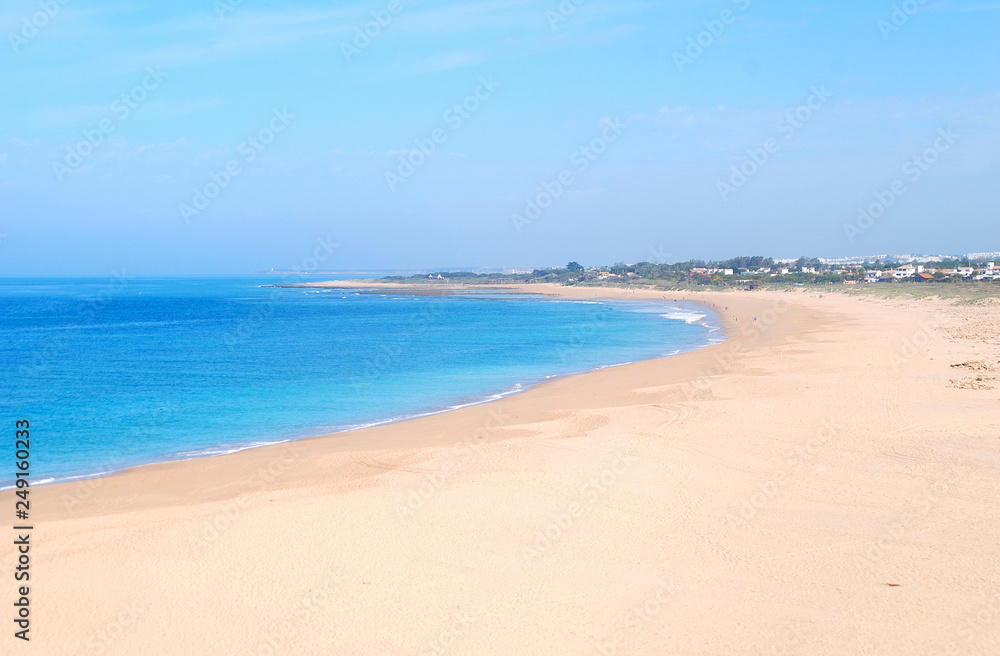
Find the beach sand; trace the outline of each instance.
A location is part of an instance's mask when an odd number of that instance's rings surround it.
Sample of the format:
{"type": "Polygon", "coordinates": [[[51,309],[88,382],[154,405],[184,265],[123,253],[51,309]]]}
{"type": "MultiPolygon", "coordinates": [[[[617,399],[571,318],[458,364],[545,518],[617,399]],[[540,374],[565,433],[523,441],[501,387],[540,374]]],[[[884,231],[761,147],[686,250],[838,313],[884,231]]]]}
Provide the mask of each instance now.
{"type": "MultiPolygon", "coordinates": [[[[2,654],[682,654],[689,655],[1000,654],[1000,306],[862,298],[820,292],[654,292],[534,286],[529,290],[571,297],[682,298],[716,305],[730,335],[726,342],[692,353],[560,379],[494,402],[409,421],[222,456],[141,467],[108,477],[32,489],[31,643],[15,640],[10,618],[0,640],[2,654]]],[[[14,589],[12,531],[0,565],[9,616],[14,589]]],[[[13,508],[13,492],[0,494],[4,508],[13,508]]]]}

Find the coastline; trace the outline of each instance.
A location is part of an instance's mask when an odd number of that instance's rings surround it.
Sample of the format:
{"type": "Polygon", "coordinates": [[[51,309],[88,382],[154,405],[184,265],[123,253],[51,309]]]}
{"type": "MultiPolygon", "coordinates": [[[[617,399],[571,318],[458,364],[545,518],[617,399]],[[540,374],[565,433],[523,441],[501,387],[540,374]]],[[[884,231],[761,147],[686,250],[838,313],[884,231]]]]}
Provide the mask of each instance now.
{"type": "MultiPolygon", "coordinates": [[[[215,454],[197,454],[136,465],[94,474],[84,474],[38,484],[35,495],[45,489],[66,498],[67,488],[78,487],[67,493],[73,498],[84,496],[90,500],[94,491],[105,486],[102,481],[119,477],[134,477],[138,481],[146,473],[162,476],[184,476],[185,464],[221,459],[259,452],[261,457],[270,461],[288,451],[289,445],[311,444],[317,441],[339,441],[334,450],[350,451],[355,449],[428,447],[433,448],[448,448],[448,440],[401,444],[380,434],[382,429],[409,424],[452,414],[468,409],[495,404],[568,379],[591,376],[609,370],[671,360],[717,347],[731,339],[732,321],[727,322],[721,313],[717,313],[723,335],[722,339],[692,350],[636,362],[607,365],[589,371],[557,375],[528,385],[516,392],[504,392],[454,407],[444,407],[411,416],[372,422],[366,425],[299,437],[291,437],[261,444],[236,445],[233,450],[215,454]],[[367,431],[379,432],[376,436],[365,435],[367,431]]],[[[701,304],[709,311],[715,311],[711,301],[674,296],[660,291],[641,292],[637,297],[634,291],[597,287],[570,288],[555,284],[513,285],[425,285],[381,282],[363,279],[282,285],[290,288],[381,289],[419,293],[431,288],[435,293],[452,294],[456,292],[501,290],[569,300],[589,300],[594,299],[628,301],[633,300],[668,301],[677,300],[701,304]]],[[[751,308],[737,299],[731,304],[734,310],[742,310],[747,317],[752,316],[751,308]]],[[[107,498],[101,506],[102,513],[115,505],[107,498]]],[[[0,494],[11,491],[14,487],[4,487],[0,494]]],[[[426,429],[419,427],[420,434],[425,434],[426,429]]],[[[474,421],[481,423],[485,420],[480,417],[474,421]]],[[[75,509],[72,515],[81,516],[75,509]]],[[[127,489],[131,484],[122,482],[127,489]]],[[[722,295],[727,292],[712,292],[722,295]]]]}
{"type": "MultiPolygon", "coordinates": [[[[42,543],[35,549],[39,615],[71,617],[48,628],[47,654],[76,653],[133,600],[144,608],[103,653],[136,653],[152,645],[177,645],[154,653],[207,653],[223,644],[240,653],[261,653],[278,630],[283,653],[319,653],[329,645],[354,653],[421,651],[462,608],[475,620],[457,637],[451,653],[518,653],[526,647],[553,653],[595,653],[622,634],[617,653],[757,654],[783,645],[789,653],[840,654],[879,645],[882,652],[923,653],[954,637],[955,627],[998,593],[986,572],[1000,559],[1000,528],[988,518],[1000,490],[995,389],[960,389],[950,384],[959,362],[1000,360],[1000,345],[968,331],[981,313],[986,326],[995,325],[997,305],[971,311],[938,302],[887,301],[793,292],[697,292],[676,298],[730,306],[723,318],[728,340],[699,350],[557,379],[498,400],[412,420],[211,457],[142,466],[97,479],[47,485],[32,491],[42,543]],[[276,628],[309,593],[330,580],[328,599],[288,632],[276,628]],[[628,613],[654,597],[663,610],[634,626],[628,613]],[[82,609],[73,601],[97,595],[99,606],[82,609]],[[907,516],[901,535],[891,528],[907,516]]],[[[529,290],[576,298],[672,297],[670,292],[534,286],[529,290]]]]}
{"type": "MultiPolygon", "coordinates": [[[[395,416],[376,418],[361,423],[329,426],[324,429],[245,442],[227,442],[195,450],[170,453],[156,459],[92,472],[74,473],[32,481],[33,486],[43,486],[67,484],[110,476],[147,467],[204,458],[215,458],[254,449],[275,446],[312,439],[326,438],[452,412],[466,407],[490,403],[566,377],[582,375],[604,369],[634,364],[634,362],[614,362],[589,369],[547,375],[543,377],[520,380],[506,388],[480,396],[471,396],[395,416]]],[[[314,288],[321,289],[370,290],[374,293],[391,290],[397,293],[422,295],[432,286],[435,295],[461,295],[466,292],[483,291],[501,291],[540,296],[563,300],[576,300],[550,291],[543,292],[526,286],[466,285],[422,285],[387,283],[371,279],[352,279],[340,281],[269,285],[278,288],[314,288]]],[[[708,347],[725,339],[724,324],[713,321],[697,321],[708,330],[705,343],[694,347],[683,347],[643,360],[657,360],[708,347]],[[723,331],[723,337],[713,336],[716,331],[723,331]]],[[[640,300],[626,296],[605,299],[626,302],[640,300]]],[[[13,483],[0,486],[0,492],[15,489],[13,483]]],[[[705,306],[706,315],[715,314],[710,307],[705,306]]],[[[649,301],[662,302],[668,301],[650,297],[649,301]]],[[[560,286],[552,285],[557,291],[560,286]]]]}

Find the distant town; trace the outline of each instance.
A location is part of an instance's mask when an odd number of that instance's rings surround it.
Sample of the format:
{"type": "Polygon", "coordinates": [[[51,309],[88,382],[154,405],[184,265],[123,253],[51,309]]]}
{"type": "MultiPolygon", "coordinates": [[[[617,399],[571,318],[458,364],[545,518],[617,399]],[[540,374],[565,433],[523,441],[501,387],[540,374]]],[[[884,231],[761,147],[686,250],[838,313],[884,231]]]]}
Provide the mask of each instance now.
{"type": "Polygon", "coordinates": [[[809,283],[843,284],[906,283],[957,283],[965,281],[1000,281],[1000,252],[949,255],[877,255],[866,257],[832,259],[803,257],[795,259],[778,259],[762,256],[748,256],[719,261],[691,261],[672,263],[639,262],[634,264],[618,263],[612,266],[588,267],[572,261],[565,266],[525,270],[520,269],[429,272],[388,278],[393,280],[415,282],[423,281],[510,282],[559,282],[567,284],[588,283],[663,282],[702,285],[757,285],[769,283],[793,283],[801,285],[809,283]]]}

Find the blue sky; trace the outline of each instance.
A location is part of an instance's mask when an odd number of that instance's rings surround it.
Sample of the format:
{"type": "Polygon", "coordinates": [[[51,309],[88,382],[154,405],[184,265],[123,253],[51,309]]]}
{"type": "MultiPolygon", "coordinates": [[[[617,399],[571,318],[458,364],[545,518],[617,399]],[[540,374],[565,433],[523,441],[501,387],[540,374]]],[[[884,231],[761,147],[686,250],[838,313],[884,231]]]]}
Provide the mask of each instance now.
{"type": "Polygon", "coordinates": [[[777,256],[989,251],[1000,249],[1000,2],[989,0],[916,1],[894,2],[681,1],[389,0],[326,3],[205,0],[164,3],[12,0],[0,13],[0,275],[103,274],[123,268],[131,274],[238,273],[299,266],[324,238],[340,244],[323,269],[363,269],[555,265],[573,259],[590,264],[765,254],[777,256]]]}

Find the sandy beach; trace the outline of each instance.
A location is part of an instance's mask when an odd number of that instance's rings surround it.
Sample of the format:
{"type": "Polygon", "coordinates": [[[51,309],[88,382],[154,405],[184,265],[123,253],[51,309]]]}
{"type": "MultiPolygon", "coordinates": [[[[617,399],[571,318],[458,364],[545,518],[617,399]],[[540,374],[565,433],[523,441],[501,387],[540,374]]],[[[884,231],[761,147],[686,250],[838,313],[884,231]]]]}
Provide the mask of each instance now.
{"type": "MultiPolygon", "coordinates": [[[[568,297],[687,299],[714,306],[726,324],[727,341],[696,352],[563,378],[494,402],[423,418],[216,457],[147,466],[96,479],[33,489],[32,641],[14,640],[10,618],[0,640],[2,654],[670,654],[687,655],[998,654],[1000,645],[1000,303],[964,305],[938,300],[891,300],[817,292],[652,292],[534,285],[523,290],[568,297]]],[[[0,576],[13,585],[14,552],[9,538],[0,554],[0,576]]],[[[13,507],[13,491],[3,492],[4,507],[13,507]]]]}

